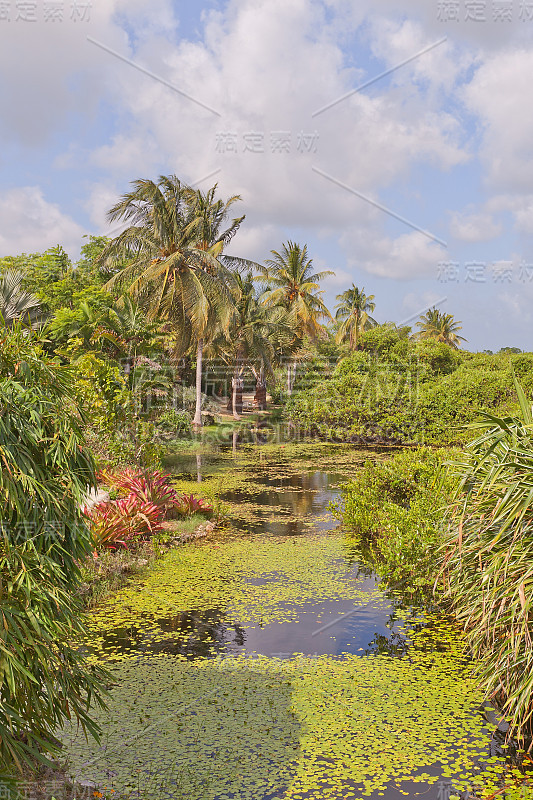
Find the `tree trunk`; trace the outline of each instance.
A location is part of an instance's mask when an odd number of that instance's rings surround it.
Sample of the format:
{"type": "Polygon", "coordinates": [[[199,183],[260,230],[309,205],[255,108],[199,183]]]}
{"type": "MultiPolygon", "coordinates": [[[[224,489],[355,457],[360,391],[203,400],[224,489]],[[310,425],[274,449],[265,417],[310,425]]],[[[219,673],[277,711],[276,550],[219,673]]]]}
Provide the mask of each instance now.
{"type": "Polygon", "coordinates": [[[267,402],[266,398],[267,394],[267,386],[265,381],[259,377],[256,382],[256,390],[254,398],[256,405],[258,410],[266,410],[267,406],[267,402]]]}
{"type": "Polygon", "coordinates": [[[291,397],[295,381],[296,373],[296,362],[289,362],[287,370],[287,396],[291,397]]]}
{"type": "Polygon", "coordinates": [[[262,360],[259,373],[253,371],[256,379],[256,389],[254,398],[255,404],[258,410],[266,410],[267,406],[267,402],[266,398],[267,392],[267,387],[264,372],[264,363],[262,360]]]}
{"type": "Polygon", "coordinates": [[[239,373],[237,369],[232,380],[232,404],[233,418],[237,420],[242,418],[238,415],[243,409],[243,378],[238,377],[239,373]]]}
{"type": "Polygon", "coordinates": [[[197,354],[196,377],[196,405],[195,414],[193,422],[193,426],[197,429],[202,428],[202,419],[201,415],[202,407],[202,370],[203,348],[203,339],[198,340],[197,354]]]}

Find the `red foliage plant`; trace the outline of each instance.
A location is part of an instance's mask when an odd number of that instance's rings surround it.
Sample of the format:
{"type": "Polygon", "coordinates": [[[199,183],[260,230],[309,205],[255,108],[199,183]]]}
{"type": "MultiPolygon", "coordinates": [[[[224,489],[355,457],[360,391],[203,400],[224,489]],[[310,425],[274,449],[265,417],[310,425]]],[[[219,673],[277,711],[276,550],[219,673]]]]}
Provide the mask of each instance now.
{"type": "Polygon", "coordinates": [[[114,473],[104,471],[99,474],[99,480],[105,485],[118,490],[125,495],[114,501],[100,504],[85,512],[90,522],[96,547],[105,547],[113,549],[120,547],[128,548],[134,541],[148,538],[161,530],[161,522],[166,518],[176,516],[190,516],[197,513],[212,514],[214,509],[203,500],[190,495],[179,495],[170,483],[171,477],[160,472],[149,473],[131,469],[124,469],[114,473]]]}
{"type": "Polygon", "coordinates": [[[135,495],[131,494],[126,497],[113,502],[99,504],[85,512],[90,522],[95,547],[105,547],[111,549],[122,547],[128,548],[133,541],[148,538],[161,530],[161,523],[164,515],[161,510],[153,504],[139,501],[135,495]]]}

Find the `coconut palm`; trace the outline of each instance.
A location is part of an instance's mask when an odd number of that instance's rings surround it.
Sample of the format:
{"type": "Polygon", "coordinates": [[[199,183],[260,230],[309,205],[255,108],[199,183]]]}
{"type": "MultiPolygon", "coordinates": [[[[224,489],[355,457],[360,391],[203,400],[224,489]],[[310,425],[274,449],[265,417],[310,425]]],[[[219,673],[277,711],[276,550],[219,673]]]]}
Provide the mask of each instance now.
{"type": "Polygon", "coordinates": [[[319,288],[319,283],[327,276],[335,273],[329,270],[313,273],[312,260],[308,257],[307,245],[301,246],[288,240],[281,252],[271,251],[274,258],[266,261],[266,267],[261,267],[262,276],[266,282],[267,288],[262,301],[267,305],[282,305],[293,315],[298,333],[302,335],[306,334],[314,338],[320,331],[319,319],[331,319],[331,315],[320,297],[323,293],[319,288]]]}
{"type": "Polygon", "coordinates": [[[374,295],[366,296],[364,289],[360,289],[353,284],[350,288],[335,298],[340,301],[335,307],[337,310],[335,319],[339,324],[336,336],[336,343],[342,343],[348,338],[351,350],[357,350],[360,334],[370,327],[374,327],[378,323],[369,315],[375,308],[374,295]]]}
{"type": "Polygon", "coordinates": [[[40,300],[34,295],[25,291],[22,286],[24,275],[16,270],[9,269],[0,278],[0,319],[5,327],[11,328],[17,320],[36,329],[42,325],[43,319],[40,300]]]}
{"type": "Polygon", "coordinates": [[[240,294],[228,335],[219,337],[214,343],[213,352],[227,364],[231,366],[233,371],[232,384],[232,411],[235,419],[239,419],[239,394],[242,390],[242,379],[246,369],[250,369],[256,379],[256,394],[259,403],[260,395],[265,393],[266,376],[274,377],[273,366],[281,341],[289,342],[293,337],[291,321],[285,308],[278,306],[265,306],[260,303],[261,298],[257,290],[251,271],[245,277],[237,276],[240,294]]]}
{"type": "MultiPolygon", "coordinates": [[[[266,290],[263,296],[263,303],[268,306],[283,306],[290,314],[293,320],[295,336],[291,349],[293,353],[306,334],[316,340],[322,329],[320,319],[331,319],[331,315],[321,298],[323,291],[319,289],[320,280],[334,273],[329,270],[313,273],[312,259],[308,256],[307,245],[301,246],[289,240],[282,248],[281,252],[272,251],[273,259],[266,260],[266,266],[260,268],[261,276],[266,284],[266,290]]],[[[293,360],[288,364],[287,389],[291,394],[294,377],[293,360]]]]}
{"type": "MultiPolygon", "coordinates": [[[[175,357],[185,352],[196,341],[198,358],[197,403],[194,424],[201,427],[201,371],[204,338],[218,328],[227,329],[234,306],[236,287],[233,274],[219,259],[226,242],[236,230],[242,219],[234,220],[228,232],[220,229],[229,207],[238,198],[233,198],[225,204],[211,203],[211,241],[206,238],[206,231],[199,217],[199,194],[182,184],[176,176],[159,176],[158,182],[142,179],[134,181],[132,191],[126,193],[108,213],[109,222],[126,221],[133,223],[107,245],[98,259],[99,265],[110,268],[126,259],[130,263],[108,282],[108,287],[117,283],[126,285],[128,293],[136,297],[146,309],[149,319],[163,318],[171,322],[175,338],[175,357]]],[[[204,208],[204,221],[210,216],[204,208]]]]}
{"type": "Polygon", "coordinates": [[[453,315],[440,312],[436,307],[432,307],[426,314],[421,316],[419,321],[415,324],[421,329],[415,336],[420,339],[432,339],[447,344],[455,349],[458,349],[461,341],[468,341],[456,333],[463,329],[460,323],[455,321],[453,315]]]}
{"type": "Polygon", "coordinates": [[[163,350],[161,342],[164,336],[161,323],[157,321],[147,321],[141,306],[130,297],[126,295],[119,299],[115,305],[103,313],[91,337],[91,341],[105,344],[109,348],[111,357],[123,360],[124,370],[128,375],[138,356],[146,356],[163,350]]]}
{"type": "MultiPolygon", "coordinates": [[[[210,256],[211,262],[205,266],[208,272],[212,271],[213,264],[222,265],[232,277],[230,288],[234,301],[239,297],[242,284],[236,271],[244,266],[259,268],[259,264],[229,255],[223,252],[238,230],[245,217],[234,218],[228,227],[224,227],[231,206],[242,198],[237,195],[230,197],[226,202],[216,199],[217,184],[205,193],[200,190],[187,190],[188,202],[193,220],[190,225],[192,235],[197,248],[210,256]]],[[[203,351],[206,341],[213,340],[218,333],[227,333],[229,326],[228,311],[233,319],[236,306],[224,305],[223,314],[218,315],[211,326],[205,328],[202,335],[197,342],[196,377],[196,408],[193,423],[197,427],[201,426],[201,412],[202,398],[201,387],[203,351]]]]}

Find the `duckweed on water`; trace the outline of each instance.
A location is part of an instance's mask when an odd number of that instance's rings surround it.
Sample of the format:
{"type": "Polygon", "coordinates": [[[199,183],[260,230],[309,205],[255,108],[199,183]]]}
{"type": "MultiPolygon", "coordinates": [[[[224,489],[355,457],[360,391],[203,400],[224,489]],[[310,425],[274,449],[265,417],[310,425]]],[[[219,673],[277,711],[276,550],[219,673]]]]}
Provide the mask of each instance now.
{"type": "Polygon", "coordinates": [[[165,796],[207,800],[283,798],[290,800],[365,797],[392,784],[405,792],[404,785],[431,784],[454,777],[465,787],[475,782],[480,767],[493,769],[494,780],[503,767],[499,759],[486,760],[486,738],[481,717],[473,712],[473,704],[483,701],[463,662],[461,642],[449,635],[446,653],[428,652],[427,647],[413,646],[409,658],[347,656],[343,659],[298,657],[290,660],[239,657],[187,662],[171,655],[127,660],[113,670],[117,680],[107,715],[99,714],[104,733],[102,748],[88,746],[81,735],[72,735],[68,742],[73,776],[124,791],[140,786],[142,800],[165,796]]]}
{"type": "MultiPolygon", "coordinates": [[[[401,658],[378,654],[300,655],[282,659],[250,653],[187,660],[186,655],[148,654],[137,644],[144,639],[164,643],[176,635],[163,629],[158,620],[192,610],[207,614],[216,607],[228,622],[247,627],[295,621],[294,612],[310,606],[319,625],[321,604],[333,600],[392,607],[373,582],[359,577],[341,535],[308,532],[298,537],[279,536],[231,538],[259,519],[297,520],[305,525],[326,522],[292,482],[296,470],[329,469],[341,476],[350,474],[361,455],[347,448],[330,448],[327,467],[317,448],[298,447],[290,450],[291,464],[284,462],[279,448],[263,449],[263,465],[253,451],[231,461],[233,470],[202,485],[209,492],[242,492],[242,501],[230,501],[236,522],[226,540],[190,544],[168,554],[144,581],[132,584],[91,614],[91,639],[87,644],[92,660],[110,663],[116,683],[111,689],[108,711],[95,712],[104,734],[99,745],[85,739],[73,728],[62,733],[73,777],[115,790],[114,797],[136,800],[336,800],[380,795],[393,788],[412,798],[420,792],[432,800],[439,796],[437,782],[453,780],[453,788],[465,791],[476,785],[476,797],[493,795],[506,768],[502,759],[488,754],[488,735],[479,709],[483,702],[466,660],[463,641],[454,627],[440,618],[419,617],[422,628],[408,609],[395,613],[405,624],[395,627],[409,642],[401,658]],[[128,627],[137,631],[127,646],[110,644],[109,634],[128,627]],[[272,489],[280,500],[276,506],[259,496],[272,489]]],[[[528,797],[527,791],[508,792],[506,800],[528,797]]]]}
{"type": "MultiPolygon", "coordinates": [[[[325,600],[351,600],[355,605],[374,601],[378,606],[383,596],[376,589],[373,593],[355,581],[352,567],[343,557],[343,541],[339,536],[308,535],[302,537],[287,539],[272,537],[265,539],[256,538],[227,541],[221,546],[211,543],[192,543],[170,553],[156,564],[146,581],[125,588],[90,615],[90,628],[93,634],[88,644],[95,660],[102,657],[101,649],[112,631],[132,627],[157,641],[174,638],[175,632],[162,630],[156,622],[158,618],[171,616],[192,609],[201,612],[216,608],[224,612],[226,617],[249,628],[274,622],[282,623],[292,619],[294,606],[307,605],[325,600]]],[[[106,657],[113,655],[113,650],[106,644],[105,651],[106,657]]]]}

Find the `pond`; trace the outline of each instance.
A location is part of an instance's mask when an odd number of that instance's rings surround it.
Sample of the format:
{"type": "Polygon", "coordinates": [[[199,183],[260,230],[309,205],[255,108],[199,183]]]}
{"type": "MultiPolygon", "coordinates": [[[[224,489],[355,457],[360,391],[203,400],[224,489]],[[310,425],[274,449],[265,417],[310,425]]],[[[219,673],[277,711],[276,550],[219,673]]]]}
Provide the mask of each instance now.
{"type": "Polygon", "coordinates": [[[347,446],[302,444],[207,448],[171,459],[179,486],[218,494],[233,522],[211,539],[188,543],[164,556],[143,580],[135,581],[91,613],[91,635],[86,644],[89,659],[105,663],[114,675],[107,712],[96,713],[104,732],[100,744],[88,742],[73,729],[63,734],[73,776],[117,797],[198,800],[311,800],[370,797],[396,798],[420,796],[443,800],[483,782],[488,791],[504,768],[506,758],[491,728],[460,637],[450,622],[401,605],[401,599],[383,588],[373,571],[359,560],[356,542],[339,528],[329,509],[340,483],[354,476],[365,459],[386,457],[386,452],[366,452],[347,446]]]}

